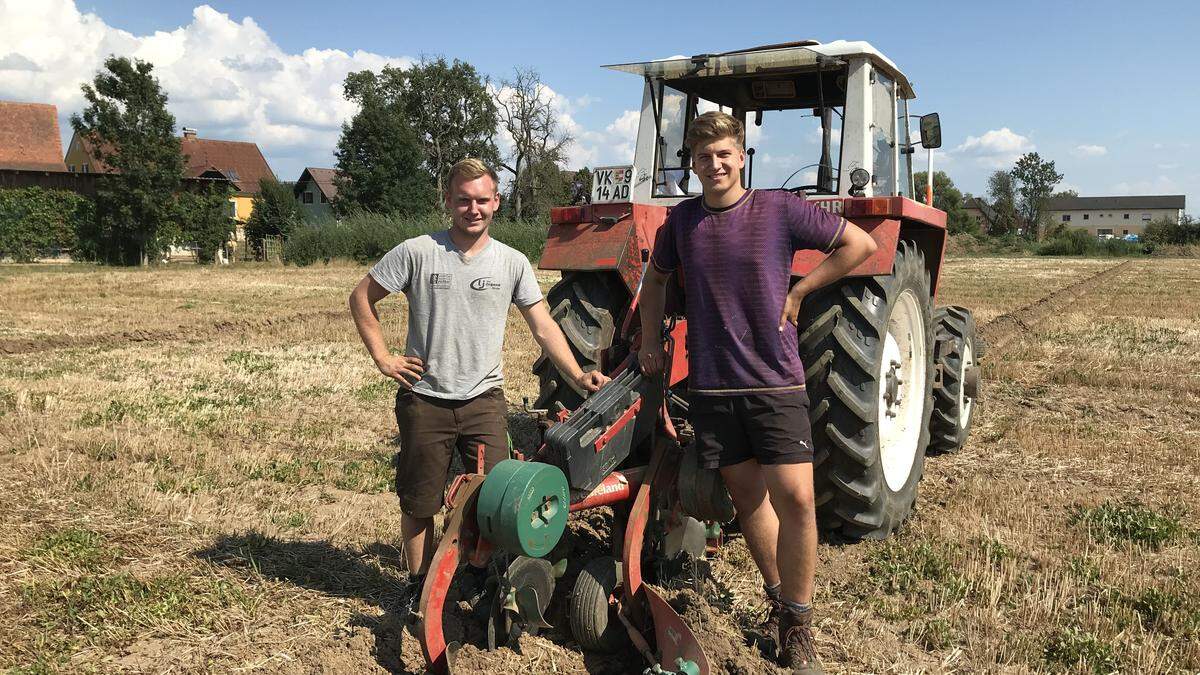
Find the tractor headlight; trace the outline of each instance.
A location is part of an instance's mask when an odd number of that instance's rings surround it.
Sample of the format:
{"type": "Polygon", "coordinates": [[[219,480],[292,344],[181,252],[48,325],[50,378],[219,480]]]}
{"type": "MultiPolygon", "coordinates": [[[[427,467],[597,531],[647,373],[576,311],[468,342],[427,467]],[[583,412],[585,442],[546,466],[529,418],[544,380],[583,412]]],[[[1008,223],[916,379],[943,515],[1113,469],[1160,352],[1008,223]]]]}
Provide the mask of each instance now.
{"type": "Polygon", "coordinates": [[[871,174],[864,168],[859,167],[853,170],[850,175],[850,180],[851,184],[854,189],[860,189],[866,186],[870,182],[871,174]]]}

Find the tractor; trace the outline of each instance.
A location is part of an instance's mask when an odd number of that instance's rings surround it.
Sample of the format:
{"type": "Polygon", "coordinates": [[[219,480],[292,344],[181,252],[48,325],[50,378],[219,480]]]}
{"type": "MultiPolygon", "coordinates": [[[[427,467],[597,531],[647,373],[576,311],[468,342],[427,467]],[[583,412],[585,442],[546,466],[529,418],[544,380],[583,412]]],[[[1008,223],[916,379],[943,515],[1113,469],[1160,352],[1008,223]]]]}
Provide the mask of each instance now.
{"type": "MultiPolygon", "coordinates": [[[[747,161],[742,183],[752,189],[787,189],[858,225],[875,239],[879,250],[839,282],[805,298],[798,334],[810,402],[818,522],[827,535],[838,540],[882,539],[894,532],[913,511],[926,454],[953,452],[965,443],[980,390],[979,363],[985,349],[968,308],[934,306],[946,242],[945,213],[932,207],[932,188],[917,202],[913,181],[912,85],[891,60],[867,43],[802,41],[728,52],[607,66],[643,79],[642,105],[632,165],[595,168],[588,202],[554,208],[540,267],[563,275],[547,296],[551,311],[584,369],[599,368],[614,380],[588,397],[542,356],[533,366],[541,388],[530,412],[544,420],[543,442],[536,451],[460,477],[447,493],[450,516],[420,599],[420,635],[427,659],[437,669],[452,670],[453,650],[441,633],[441,610],[460,559],[491,560],[498,588],[488,627],[489,644],[548,625],[544,615],[557,580],[572,560],[563,535],[569,513],[601,506],[612,507],[612,556],[592,557],[578,572],[566,611],[572,634],[583,649],[607,651],[631,642],[651,665],[647,672],[708,673],[707,660],[694,634],[647,580],[672,568],[664,562],[688,560],[695,579],[698,561],[722,542],[722,526],[734,520],[733,506],[717,472],[698,467],[688,418],[686,301],[679,283],[669,289],[666,322],[660,335],[640,335],[637,296],[656,235],[672,206],[701,192],[684,141],[690,121],[707,110],[721,109],[747,122],[747,161]],[[635,355],[645,340],[664,340],[669,356],[667,371],[653,378],[638,372],[635,355]],[[782,151],[758,146],[783,139],[782,151]],[[812,161],[796,158],[809,147],[812,161]]],[[[919,117],[919,134],[932,176],[932,149],[940,146],[940,119],[934,112],[919,117]]],[[[826,254],[808,250],[795,254],[791,274],[803,278],[826,254]]]]}

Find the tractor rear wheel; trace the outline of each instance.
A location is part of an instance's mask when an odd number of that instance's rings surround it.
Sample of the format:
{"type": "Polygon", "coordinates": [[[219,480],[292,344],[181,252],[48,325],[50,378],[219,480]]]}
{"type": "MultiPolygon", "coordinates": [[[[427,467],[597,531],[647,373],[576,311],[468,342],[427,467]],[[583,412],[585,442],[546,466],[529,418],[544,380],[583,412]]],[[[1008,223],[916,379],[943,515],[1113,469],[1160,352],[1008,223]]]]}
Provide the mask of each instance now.
{"type": "MultiPolygon", "coordinates": [[[[611,272],[567,272],[550,291],[547,297],[552,318],[559,324],[580,366],[585,372],[602,367],[602,353],[611,347],[629,300],[629,294],[619,277],[611,272]]],[[[544,352],[534,363],[533,371],[539,378],[539,393],[535,406],[556,414],[559,404],[568,411],[577,408],[584,400],[583,391],[573,382],[562,376],[544,352]]]]}
{"type": "Polygon", "coordinates": [[[937,308],[934,318],[937,352],[937,364],[941,366],[941,386],[934,389],[934,407],[930,423],[930,441],[928,451],[932,453],[951,453],[960,449],[967,439],[972,423],[979,391],[978,360],[982,352],[982,343],[977,334],[975,322],[970,310],[956,305],[937,308]]]}
{"type": "Polygon", "coordinates": [[[897,247],[892,275],[848,279],[806,298],[801,314],[800,351],[805,367],[814,445],[814,483],[820,526],[852,539],[884,539],[911,514],[922,475],[932,409],[933,357],[934,342],[929,274],[922,251],[911,242],[901,240],[897,247]]]}

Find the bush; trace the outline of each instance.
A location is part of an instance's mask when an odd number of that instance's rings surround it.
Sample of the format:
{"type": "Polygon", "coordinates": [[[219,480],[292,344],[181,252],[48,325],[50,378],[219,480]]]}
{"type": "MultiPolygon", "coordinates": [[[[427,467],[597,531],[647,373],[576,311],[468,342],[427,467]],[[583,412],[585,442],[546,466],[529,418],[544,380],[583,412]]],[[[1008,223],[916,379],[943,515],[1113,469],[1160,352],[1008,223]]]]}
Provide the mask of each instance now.
{"type": "Polygon", "coordinates": [[[1038,245],[1036,252],[1040,256],[1082,256],[1109,257],[1142,255],[1147,252],[1142,244],[1118,239],[1101,240],[1082,229],[1072,229],[1038,245]]]}
{"type": "Polygon", "coordinates": [[[77,247],[81,235],[94,225],[95,213],[93,201],[76,193],[62,190],[48,190],[38,187],[25,188],[0,190],[0,257],[10,257],[17,262],[32,262],[41,254],[54,249],[73,249],[77,247]]]}
{"type": "Polygon", "coordinates": [[[1184,215],[1178,222],[1165,218],[1148,224],[1142,237],[1147,241],[1155,244],[1183,246],[1195,244],[1200,244],[1200,222],[1188,215],[1184,215]]]}
{"type": "MultiPolygon", "coordinates": [[[[365,263],[375,262],[402,241],[420,235],[445,229],[449,226],[444,217],[434,214],[421,217],[399,217],[368,212],[355,212],[340,220],[328,219],[297,227],[284,246],[284,262],[304,265],[341,259],[365,263]]],[[[545,242],[546,225],[538,222],[522,221],[494,221],[489,230],[492,237],[520,251],[534,261],[540,256],[545,242]]]]}
{"type": "Polygon", "coordinates": [[[301,220],[300,210],[292,188],[269,177],[260,178],[259,193],[254,197],[251,215],[245,226],[246,238],[258,258],[263,257],[262,240],[268,236],[278,236],[288,238],[301,220]]]}

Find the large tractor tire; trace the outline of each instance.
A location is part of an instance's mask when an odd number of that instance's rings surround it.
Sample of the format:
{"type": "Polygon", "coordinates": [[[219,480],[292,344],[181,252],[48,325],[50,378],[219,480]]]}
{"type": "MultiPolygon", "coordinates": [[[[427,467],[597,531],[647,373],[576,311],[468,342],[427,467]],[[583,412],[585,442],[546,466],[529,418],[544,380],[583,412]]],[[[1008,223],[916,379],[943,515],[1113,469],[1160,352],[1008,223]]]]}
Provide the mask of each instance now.
{"type": "Polygon", "coordinates": [[[930,423],[930,439],[928,453],[936,454],[956,452],[963,446],[969,434],[979,395],[979,379],[978,362],[983,350],[983,344],[977,333],[975,322],[970,310],[956,305],[937,308],[934,317],[937,365],[941,366],[941,386],[934,389],[934,407],[930,423]]]}
{"type": "Polygon", "coordinates": [[[929,274],[921,251],[910,241],[899,241],[892,275],[848,279],[809,297],[802,308],[799,342],[806,373],[815,454],[814,479],[820,527],[850,539],[883,539],[893,532],[912,512],[923,470],[932,404],[934,338],[929,274]]]}
{"type": "MultiPolygon", "coordinates": [[[[585,372],[602,367],[602,353],[611,347],[629,300],[629,293],[617,275],[611,272],[567,272],[548,294],[548,301],[552,317],[562,329],[580,366],[585,372]]],[[[567,410],[574,410],[584,401],[584,392],[561,374],[544,352],[534,363],[533,372],[538,376],[540,388],[535,407],[557,413],[560,405],[567,410]]]]}

